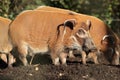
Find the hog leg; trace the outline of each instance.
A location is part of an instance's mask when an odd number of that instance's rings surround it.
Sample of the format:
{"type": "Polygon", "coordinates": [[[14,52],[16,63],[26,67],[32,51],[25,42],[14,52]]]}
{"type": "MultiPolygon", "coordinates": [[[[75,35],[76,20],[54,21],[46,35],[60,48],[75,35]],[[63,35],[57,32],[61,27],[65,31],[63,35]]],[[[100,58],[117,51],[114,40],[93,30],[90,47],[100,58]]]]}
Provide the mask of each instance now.
{"type": "Polygon", "coordinates": [[[34,58],[34,55],[31,56],[30,65],[31,65],[34,58]]]}
{"type": "Polygon", "coordinates": [[[81,52],[82,56],[82,63],[85,64],[86,64],[86,52],[83,51],[81,52]]]}
{"type": "Polygon", "coordinates": [[[7,55],[6,54],[0,53],[0,57],[6,64],[7,62],[7,55]]]}
{"type": "Polygon", "coordinates": [[[88,54],[88,58],[92,58],[95,64],[99,64],[96,52],[91,52],[88,54]]]}
{"type": "Polygon", "coordinates": [[[18,46],[18,50],[20,54],[19,53],[19,58],[22,62],[24,66],[27,66],[28,64],[27,58],[26,57],[28,53],[27,51],[27,47],[23,46],[19,47],[18,46]]]}
{"type": "Polygon", "coordinates": [[[70,50],[68,55],[70,59],[71,58],[75,58],[74,53],[73,55],[73,50],[70,50]]]}
{"type": "Polygon", "coordinates": [[[50,54],[52,61],[54,65],[60,65],[59,58],[58,54],[53,50],[52,49],[50,54]]]}
{"type": "Polygon", "coordinates": [[[116,50],[114,55],[113,56],[112,64],[117,65],[119,65],[119,61],[120,55],[118,50],[116,50]]]}
{"type": "Polygon", "coordinates": [[[66,63],[67,53],[62,52],[62,54],[61,52],[59,56],[63,66],[64,64],[66,67],[67,64],[66,63]]]}
{"type": "Polygon", "coordinates": [[[8,67],[11,68],[12,68],[12,65],[15,61],[15,59],[11,53],[8,53],[7,55],[7,59],[8,67]]]}

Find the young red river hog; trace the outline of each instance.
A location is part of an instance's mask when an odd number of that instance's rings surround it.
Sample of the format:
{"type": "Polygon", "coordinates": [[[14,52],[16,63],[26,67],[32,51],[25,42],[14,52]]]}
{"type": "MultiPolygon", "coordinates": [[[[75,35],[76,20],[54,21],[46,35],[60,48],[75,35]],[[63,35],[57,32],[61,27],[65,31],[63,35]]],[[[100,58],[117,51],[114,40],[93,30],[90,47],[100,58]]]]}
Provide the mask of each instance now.
{"type": "MultiPolygon", "coordinates": [[[[98,64],[97,55],[100,53],[97,48],[96,48],[94,43],[89,33],[89,30],[91,26],[91,23],[88,19],[86,23],[82,22],[84,23],[81,23],[81,28],[80,28],[75,32],[73,31],[74,34],[70,37],[73,38],[74,41],[72,42],[80,43],[78,44],[80,45],[78,49],[77,46],[74,46],[74,48],[69,47],[71,46],[65,48],[68,50],[70,50],[66,53],[70,53],[68,52],[71,51],[75,48],[77,49],[77,52],[78,50],[82,57],[82,63],[85,64],[86,64],[86,60],[89,58],[92,58],[93,59],[95,64],[98,64]],[[88,28],[86,31],[85,28],[88,28]],[[90,47],[93,46],[92,48],[90,47]]],[[[69,40],[68,43],[69,45],[69,40]]]]}

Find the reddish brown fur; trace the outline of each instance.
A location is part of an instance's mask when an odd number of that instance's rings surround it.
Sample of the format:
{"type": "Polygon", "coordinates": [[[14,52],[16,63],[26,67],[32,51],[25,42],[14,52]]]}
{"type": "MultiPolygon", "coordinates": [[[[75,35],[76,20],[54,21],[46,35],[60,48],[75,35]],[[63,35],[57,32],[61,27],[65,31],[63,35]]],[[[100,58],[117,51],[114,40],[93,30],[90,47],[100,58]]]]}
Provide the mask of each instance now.
{"type": "MultiPolygon", "coordinates": [[[[88,18],[90,20],[92,24],[90,25],[92,26],[90,32],[91,36],[93,39],[95,43],[98,48],[99,49],[103,52],[104,52],[106,58],[109,58],[110,57],[108,52],[110,48],[114,48],[113,49],[117,46],[119,42],[118,38],[113,32],[104,22],[99,19],[92,16],[81,14],[76,13],[68,10],[56,8],[47,6],[42,6],[44,7],[39,7],[35,10],[42,10],[49,11],[53,11],[57,13],[57,12],[60,13],[58,12],[62,13],[66,13],[67,14],[72,13],[73,15],[77,15],[78,16],[77,19],[79,22],[83,21],[83,22],[87,20],[88,18]],[[116,43],[111,45],[110,43],[106,44],[101,44],[101,41],[105,35],[112,35],[114,38],[115,42],[116,43]]],[[[112,63],[117,65],[118,63],[119,65],[119,60],[118,62],[119,56],[118,58],[119,54],[118,49],[116,52],[116,49],[113,57],[112,62],[112,63]]]]}
{"type": "MultiPolygon", "coordinates": [[[[54,54],[50,57],[52,57],[52,59],[57,58],[57,57],[59,53],[55,53],[59,51],[59,50],[62,51],[63,47],[63,42],[61,42],[61,41],[63,37],[59,37],[59,38],[56,43],[57,35],[57,27],[59,24],[63,24],[66,20],[71,19],[73,19],[72,16],[73,15],[70,15],[66,17],[64,17],[64,14],[59,13],[59,17],[57,17],[58,15],[58,13],[51,13],[40,11],[28,11],[24,12],[17,16],[17,17],[12,23],[10,27],[10,36],[14,46],[17,46],[18,50],[21,54],[20,59],[21,59],[24,64],[25,65],[27,65],[27,62],[25,58],[23,59],[22,60],[21,58],[26,57],[28,49],[25,48],[30,48],[29,53],[32,49],[33,51],[33,53],[42,52],[46,52],[50,49],[48,47],[55,50],[51,50],[51,52],[54,54]],[[60,17],[62,18],[59,18],[60,17]]],[[[71,33],[71,30],[68,28],[66,28],[66,33],[71,33]]],[[[70,34],[68,35],[66,35],[65,38],[69,38],[67,37],[70,36],[70,34]]],[[[57,64],[53,59],[54,64],[56,64],[57,66],[57,64]]],[[[59,29],[63,31],[63,28],[61,28],[59,29]]],[[[61,32],[60,36],[61,36],[63,32],[61,32]]],[[[73,18],[75,19],[77,18],[73,18]]],[[[79,23],[78,25],[80,25],[79,23]]]]}
{"type": "Polygon", "coordinates": [[[6,18],[0,17],[0,39],[1,37],[0,42],[0,52],[8,53],[11,49],[11,44],[9,43],[8,36],[8,31],[9,27],[8,27],[11,21],[12,20],[10,20],[6,18]]]}
{"type": "Polygon", "coordinates": [[[12,46],[8,36],[9,23],[10,25],[11,21],[11,20],[6,18],[0,17],[0,53],[3,53],[1,54],[0,54],[0,58],[7,63],[9,64],[7,65],[11,66],[12,63],[14,63],[13,57],[10,52],[12,50],[12,46]],[[6,54],[9,55],[9,60],[7,60],[7,58],[6,54]],[[8,61],[10,62],[7,62],[8,61]]]}
{"type": "Polygon", "coordinates": [[[69,11],[72,15],[72,13],[76,13],[75,12],[68,10],[58,8],[46,6],[39,6],[39,7],[34,10],[38,10],[49,11],[62,12],[64,12],[62,13],[67,12],[68,13],[69,11]]]}
{"type": "MultiPolygon", "coordinates": [[[[26,55],[30,52],[29,54],[34,53],[42,52],[47,52],[49,49],[50,47],[51,55],[52,59],[54,64],[56,65],[60,64],[58,62],[59,58],[57,57],[60,57],[64,48],[64,46],[70,46],[75,42],[70,39],[70,36],[78,30],[81,26],[81,24],[82,22],[78,20],[79,15],[75,15],[60,13],[53,12],[41,11],[35,10],[33,11],[31,10],[23,12],[21,14],[17,16],[15,20],[14,20],[10,26],[10,36],[13,44],[15,48],[16,47],[17,47],[19,52],[20,52],[20,58],[24,64],[25,65],[27,65],[26,55]],[[75,22],[74,27],[74,31],[73,31],[69,28],[66,25],[66,30],[65,35],[63,38],[64,32],[64,26],[62,27],[60,27],[60,33],[58,38],[57,35],[58,37],[57,31],[57,27],[61,24],[65,23],[65,22],[70,20],[71,22],[71,19],[74,24],[75,22]],[[69,44],[67,43],[68,41],[69,43],[69,44]],[[59,18],[58,16],[59,14],[59,18]]],[[[33,55],[35,54],[31,54],[33,55]]]]}

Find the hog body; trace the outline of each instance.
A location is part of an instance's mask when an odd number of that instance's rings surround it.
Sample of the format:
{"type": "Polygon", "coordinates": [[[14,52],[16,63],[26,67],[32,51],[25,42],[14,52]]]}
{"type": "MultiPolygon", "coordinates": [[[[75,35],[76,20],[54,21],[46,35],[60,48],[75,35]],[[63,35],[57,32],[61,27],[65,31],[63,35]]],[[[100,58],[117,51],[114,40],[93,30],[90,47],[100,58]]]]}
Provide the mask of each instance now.
{"type": "Polygon", "coordinates": [[[11,20],[6,18],[0,17],[0,58],[5,62],[9,65],[7,66],[10,66],[14,63],[15,59],[13,57],[10,52],[12,49],[12,45],[10,40],[9,39],[8,33],[9,27],[10,22],[11,24],[11,20]],[[8,59],[7,57],[8,55],[8,59]]]}
{"type": "MultiPolygon", "coordinates": [[[[19,57],[25,66],[26,65],[28,64],[26,57],[28,54],[31,55],[31,56],[37,54],[35,53],[39,53],[43,54],[47,52],[49,52],[51,56],[54,65],[59,65],[59,60],[60,58],[63,64],[66,62],[66,61],[64,57],[61,59],[61,55],[62,57],[64,55],[64,51],[65,47],[69,47],[73,49],[79,48],[80,50],[81,46],[81,45],[72,38],[70,37],[72,36],[80,29],[80,31],[82,31],[82,34],[80,34],[81,36],[88,35],[90,34],[83,34],[88,31],[90,31],[85,28],[87,27],[81,26],[82,22],[79,20],[78,15],[76,15],[60,13],[45,11],[32,10],[28,10],[23,12],[17,16],[10,26],[10,32],[9,30],[11,40],[14,47],[18,47],[17,48],[19,52],[19,57]],[[81,29],[79,28],[83,28],[81,29]]],[[[93,44],[88,46],[85,48],[89,48],[90,50],[95,48],[95,44],[94,46],[93,44]]],[[[87,21],[86,19],[85,23],[87,21]]]]}
{"type": "MultiPolygon", "coordinates": [[[[77,15],[79,16],[79,20],[80,22],[83,21],[83,22],[87,20],[88,19],[90,20],[92,25],[91,26],[90,32],[91,36],[92,37],[94,42],[95,42],[96,47],[102,52],[107,61],[108,64],[108,62],[116,65],[120,64],[119,63],[119,56],[120,54],[117,47],[118,46],[120,42],[119,39],[111,29],[101,20],[92,16],[82,14],[78,13],[68,10],[58,8],[46,6],[41,6],[43,7],[39,7],[36,9],[34,10],[40,10],[44,11],[42,10],[53,12],[59,13],[70,14],[77,15]],[[106,35],[111,35],[105,39],[107,39],[107,41],[102,39],[105,38],[106,35]],[[108,38],[110,37],[112,36],[112,40],[108,38]],[[111,41],[115,43],[113,43],[111,45],[111,41]],[[100,42],[104,41],[103,42],[103,43],[100,42]]],[[[74,57],[73,54],[70,53],[70,55],[74,57]]]]}

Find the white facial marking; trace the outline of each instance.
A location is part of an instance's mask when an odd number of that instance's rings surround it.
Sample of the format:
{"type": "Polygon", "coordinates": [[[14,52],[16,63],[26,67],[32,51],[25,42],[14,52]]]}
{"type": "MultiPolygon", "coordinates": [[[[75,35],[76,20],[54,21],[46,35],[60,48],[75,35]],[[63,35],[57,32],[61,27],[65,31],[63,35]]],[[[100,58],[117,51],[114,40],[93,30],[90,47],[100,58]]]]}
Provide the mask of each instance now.
{"type": "Polygon", "coordinates": [[[71,36],[70,38],[71,38],[76,42],[78,42],[75,36],[71,36]]]}
{"type": "Polygon", "coordinates": [[[64,38],[64,37],[66,33],[66,28],[64,28],[63,36],[62,39],[63,42],[64,38]]]}

